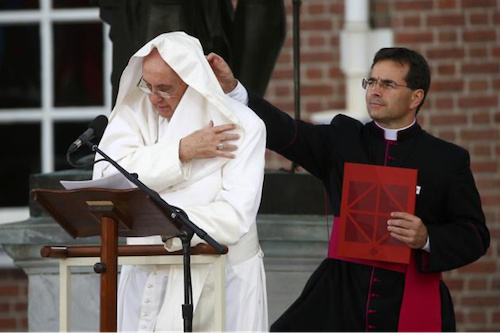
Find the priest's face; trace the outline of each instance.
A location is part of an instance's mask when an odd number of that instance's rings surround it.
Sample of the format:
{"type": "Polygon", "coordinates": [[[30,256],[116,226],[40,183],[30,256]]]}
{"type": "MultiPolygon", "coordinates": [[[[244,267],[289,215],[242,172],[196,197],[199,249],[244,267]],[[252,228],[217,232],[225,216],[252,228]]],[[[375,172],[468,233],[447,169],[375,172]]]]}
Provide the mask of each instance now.
{"type": "Polygon", "coordinates": [[[149,99],[160,116],[170,120],[187,88],[187,85],[167,63],[161,57],[156,48],[151,53],[143,59],[143,80],[140,84],[148,90],[149,99]]]}
{"type": "Polygon", "coordinates": [[[370,83],[366,89],[366,101],[368,112],[371,118],[384,127],[396,129],[410,125],[413,121],[415,117],[417,107],[421,100],[421,90],[415,91],[407,87],[405,79],[409,69],[409,65],[400,63],[390,60],[383,60],[378,62],[373,66],[368,81],[370,83]]]}

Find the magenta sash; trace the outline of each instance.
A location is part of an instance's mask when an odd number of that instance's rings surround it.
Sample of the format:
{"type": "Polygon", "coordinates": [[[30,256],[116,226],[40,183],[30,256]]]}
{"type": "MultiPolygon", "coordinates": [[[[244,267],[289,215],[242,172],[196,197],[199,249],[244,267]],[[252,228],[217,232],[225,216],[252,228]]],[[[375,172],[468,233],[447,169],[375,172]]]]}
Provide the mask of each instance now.
{"type": "Polygon", "coordinates": [[[441,273],[422,273],[418,271],[414,251],[412,251],[410,265],[353,258],[343,257],[337,255],[337,240],[339,236],[339,228],[340,218],[335,217],[328,252],[328,257],[344,261],[367,265],[403,273],[405,274],[405,286],[399,319],[398,332],[441,332],[441,303],[439,289],[439,284],[441,277],[441,273]]]}

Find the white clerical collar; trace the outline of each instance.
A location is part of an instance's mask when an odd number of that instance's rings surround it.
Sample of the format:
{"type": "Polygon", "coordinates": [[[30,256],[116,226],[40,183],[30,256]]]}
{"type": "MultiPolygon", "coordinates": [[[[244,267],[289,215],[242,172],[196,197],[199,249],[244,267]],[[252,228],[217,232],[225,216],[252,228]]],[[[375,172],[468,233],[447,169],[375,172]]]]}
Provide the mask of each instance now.
{"type": "Polygon", "coordinates": [[[397,129],[387,129],[380,125],[375,121],[375,124],[380,128],[384,130],[384,137],[386,140],[397,141],[398,133],[398,132],[409,128],[415,124],[416,120],[415,118],[412,123],[409,125],[405,127],[397,129]]]}

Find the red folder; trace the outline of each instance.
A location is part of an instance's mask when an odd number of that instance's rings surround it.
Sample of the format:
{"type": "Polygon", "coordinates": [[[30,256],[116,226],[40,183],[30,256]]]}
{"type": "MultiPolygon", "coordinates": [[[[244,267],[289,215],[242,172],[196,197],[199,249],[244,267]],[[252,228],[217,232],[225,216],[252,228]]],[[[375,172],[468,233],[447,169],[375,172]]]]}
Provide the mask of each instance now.
{"type": "Polygon", "coordinates": [[[349,163],[345,164],[338,242],[338,255],[354,258],[401,263],[406,264],[410,262],[410,247],[391,237],[387,229],[387,222],[390,218],[390,213],[396,211],[414,214],[416,197],[417,175],[417,170],[401,168],[349,163]]]}

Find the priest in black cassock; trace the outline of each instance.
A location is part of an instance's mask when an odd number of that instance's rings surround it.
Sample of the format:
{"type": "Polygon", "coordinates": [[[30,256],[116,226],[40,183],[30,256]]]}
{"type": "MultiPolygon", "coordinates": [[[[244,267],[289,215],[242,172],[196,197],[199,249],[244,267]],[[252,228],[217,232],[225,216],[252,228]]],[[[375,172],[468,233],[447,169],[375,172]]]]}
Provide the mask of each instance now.
{"type": "Polygon", "coordinates": [[[342,189],[346,162],[414,169],[418,170],[415,215],[403,212],[392,212],[386,223],[391,237],[411,248],[411,262],[405,265],[341,257],[335,252],[339,224],[335,222],[328,256],[310,277],[301,295],[271,327],[271,331],[455,331],[455,319],[452,300],[448,289],[441,277],[441,273],[472,263],[486,253],[490,240],[480,199],[470,167],[469,153],[463,148],[430,135],[417,123],[416,116],[426,97],[430,84],[430,71],[426,60],[417,52],[404,48],[383,48],[375,54],[369,77],[361,82],[366,91],[366,105],[372,121],[365,124],[344,115],[337,115],[329,125],[314,125],[292,118],[252,92],[248,92],[235,78],[222,58],[212,53],[208,58],[225,92],[249,106],[265,122],[267,129],[267,147],[296,163],[323,181],[328,192],[337,222],[341,212],[342,189]]]}

